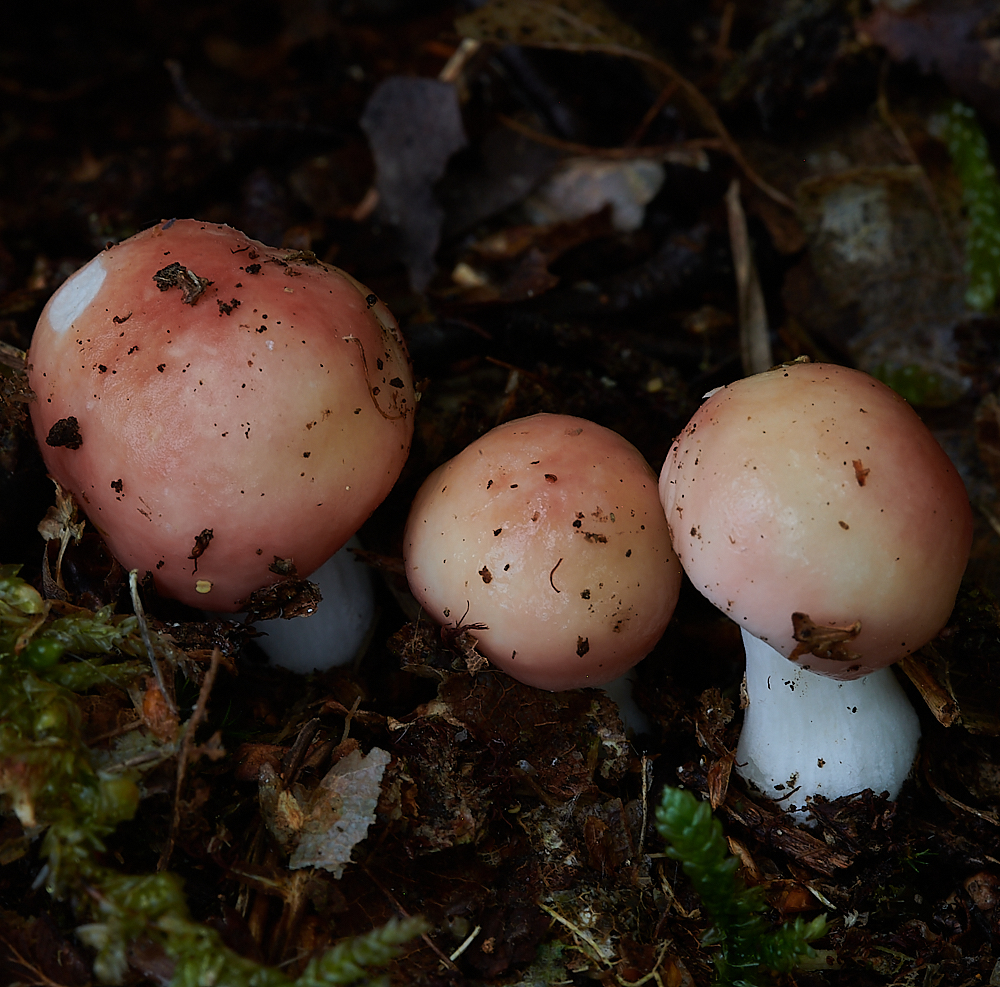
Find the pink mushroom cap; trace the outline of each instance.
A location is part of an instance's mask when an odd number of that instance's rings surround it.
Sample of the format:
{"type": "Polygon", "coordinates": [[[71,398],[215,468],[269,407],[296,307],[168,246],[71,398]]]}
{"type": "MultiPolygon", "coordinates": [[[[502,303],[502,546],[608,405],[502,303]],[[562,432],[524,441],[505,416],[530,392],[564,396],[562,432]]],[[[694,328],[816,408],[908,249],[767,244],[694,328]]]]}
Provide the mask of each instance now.
{"type": "Polygon", "coordinates": [[[796,650],[792,614],[803,613],[817,626],[845,629],[860,621],[860,631],[829,658],[806,653],[799,664],[838,679],[854,679],[889,664],[921,647],[943,627],[951,612],[969,554],[972,534],[972,515],[964,485],[945,452],[906,401],[882,383],[862,372],[830,364],[792,364],[749,377],[711,393],[674,443],[661,474],[660,493],[678,556],[696,588],[743,628],[788,658],[796,650]]]}
{"type": "Polygon", "coordinates": [[[29,351],[29,380],[36,397],[30,415],[48,469],[76,498],[124,567],[151,571],[160,592],[203,608],[232,612],[248,594],[278,578],[269,568],[276,558],[292,560],[302,576],[317,568],[352,535],[390,491],[409,452],[415,398],[407,353],[391,314],[377,298],[347,274],[304,253],[268,247],[225,225],[182,220],[165,222],[103,251],[66,281],[45,306],[29,351]]]}
{"type": "Polygon", "coordinates": [[[437,622],[453,625],[486,625],[472,630],[480,651],[498,666],[527,685],[553,690],[602,685],[623,674],[651,651],[667,625],[677,601],[681,576],[656,491],[656,477],[638,450],[617,433],[577,417],[542,414],[498,426],[429,476],[415,498],[403,537],[407,576],[413,595],[437,622]]]}

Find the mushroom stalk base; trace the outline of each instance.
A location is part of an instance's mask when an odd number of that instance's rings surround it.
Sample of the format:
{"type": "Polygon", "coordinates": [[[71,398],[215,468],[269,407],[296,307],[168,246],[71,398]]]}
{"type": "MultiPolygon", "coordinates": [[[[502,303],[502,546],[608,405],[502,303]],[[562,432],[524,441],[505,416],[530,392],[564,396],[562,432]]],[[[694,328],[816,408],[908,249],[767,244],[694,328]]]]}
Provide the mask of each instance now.
{"type": "Polygon", "coordinates": [[[914,762],[921,732],[917,715],[889,666],[855,681],[834,680],[800,668],[762,641],[743,630],[747,661],[746,685],[749,702],[736,754],[737,772],[800,821],[809,820],[808,801],[818,794],[829,800],[869,789],[895,799],[914,762]]]}
{"type": "Polygon", "coordinates": [[[289,619],[277,618],[256,622],[256,628],[266,634],[256,641],[273,664],[303,674],[346,665],[353,661],[367,641],[375,616],[375,602],[370,573],[367,566],[358,560],[350,549],[361,545],[355,536],[308,578],[320,588],[322,601],[314,614],[289,619]]]}

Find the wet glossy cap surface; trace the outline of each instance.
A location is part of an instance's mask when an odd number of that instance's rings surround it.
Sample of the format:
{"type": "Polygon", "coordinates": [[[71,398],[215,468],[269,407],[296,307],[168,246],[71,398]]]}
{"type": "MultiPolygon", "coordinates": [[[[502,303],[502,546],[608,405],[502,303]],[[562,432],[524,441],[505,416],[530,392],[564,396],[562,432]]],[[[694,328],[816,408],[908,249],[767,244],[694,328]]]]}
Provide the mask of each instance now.
{"type": "Polygon", "coordinates": [[[486,629],[472,629],[482,654],[526,684],[554,690],[602,684],[617,677],[644,657],[660,638],[676,604],[681,575],[656,492],[656,477],[636,448],[616,433],[583,419],[556,415],[540,415],[504,424],[485,435],[428,477],[415,499],[405,532],[404,548],[410,589],[429,614],[442,624],[486,624],[486,629]]]}
{"type": "Polygon", "coordinates": [[[827,364],[795,364],[741,380],[710,395],[672,446],[661,475],[660,492],[678,555],[694,586],[742,627],[788,657],[794,649],[792,613],[806,613],[815,624],[844,628],[861,620],[861,633],[843,645],[860,658],[837,661],[806,654],[800,660],[807,668],[848,679],[898,660],[931,639],[949,619],[971,544],[972,516],[964,485],[944,451],[908,404],[883,384],[862,372],[827,364]]]}
{"type": "Polygon", "coordinates": [[[378,299],[346,274],[300,253],[267,247],[226,226],[181,219],[163,223],[102,252],[72,276],[51,298],[39,321],[29,352],[29,379],[36,396],[30,415],[49,470],[72,492],[124,567],[151,571],[161,592],[202,608],[233,611],[242,597],[277,578],[268,568],[275,556],[293,560],[302,576],[317,567],[346,541],[388,493],[405,461],[411,439],[414,395],[406,351],[391,315],[378,299]]]}

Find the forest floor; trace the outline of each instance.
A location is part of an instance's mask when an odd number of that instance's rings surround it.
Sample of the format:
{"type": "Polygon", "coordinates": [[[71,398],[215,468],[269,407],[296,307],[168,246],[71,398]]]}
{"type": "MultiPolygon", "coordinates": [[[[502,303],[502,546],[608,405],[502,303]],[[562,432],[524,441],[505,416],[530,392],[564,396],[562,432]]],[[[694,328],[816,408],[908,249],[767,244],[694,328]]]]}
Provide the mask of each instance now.
{"type": "MultiPolygon", "coordinates": [[[[422,392],[411,455],[394,490],[359,533],[377,580],[378,619],[367,649],[353,665],[303,677],[268,665],[246,629],[145,594],[150,626],[175,644],[174,684],[182,721],[198,711],[200,745],[175,746],[182,723],[156,717],[154,684],[92,687],[78,698],[84,740],[101,764],[121,754],[124,735],[175,748],[143,775],[138,810],[107,839],[106,864],[133,875],[165,867],[183,878],[189,910],[237,953],[295,975],[314,952],[403,915],[424,914],[432,928],[387,969],[394,984],[710,984],[714,952],[698,897],[652,827],[662,785],[678,783],[709,798],[748,884],[762,885],[775,922],[825,913],[831,923],[813,967],[785,975],[789,984],[1000,984],[1000,495],[1000,320],[965,301],[963,192],[936,122],[956,98],[974,109],[989,139],[1000,133],[1000,21],[991,2],[792,0],[687,3],[496,0],[475,10],[415,0],[226,0],[173,4],[97,2],[22,7],[0,37],[0,337],[5,383],[0,447],[0,559],[60,605],[132,613],[126,578],[92,529],[65,553],[63,594],[53,593],[38,527],[55,498],[27,421],[19,362],[46,299],[74,270],[105,247],[170,216],[225,222],[268,244],[312,252],[370,286],[398,317],[422,392]],[[773,364],[803,356],[855,366],[882,378],[909,398],[961,471],[976,515],[972,558],[953,618],[938,638],[904,663],[900,675],[924,729],[919,759],[897,802],[871,792],[817,807],[817,826],[797,827],[731,772],[741,721],[742,650],[738,630],[686,583],[667,634],[637,669],[636,696],[649,728],[627,734],[615,705],[599,690],[543,693],[482,665],[469,643],[419,617],[401,574],[402,532],[409,504],[425,476],[494,425],[541,411],[580,415],[620,432],[658,469],[704,393],[745,375],[752,345],[766,344],[773,364]],[[307,795],[351,749],[387,753],[373,820],[340,876],[322,868],[290,869],[263,778],[307,795]]],[[[76,987],[94,982],[92,944],[76,933],[80,888],[49,895],[38,836],[10,813],[0,822],[0,981],[76,987]]],[[[138,937],[118,974],[127,984],[170,983],[175,967],[152,934],[138,937]]],[[[17,792],[8,755],[0,773],[9,803],[17,792]]]]}

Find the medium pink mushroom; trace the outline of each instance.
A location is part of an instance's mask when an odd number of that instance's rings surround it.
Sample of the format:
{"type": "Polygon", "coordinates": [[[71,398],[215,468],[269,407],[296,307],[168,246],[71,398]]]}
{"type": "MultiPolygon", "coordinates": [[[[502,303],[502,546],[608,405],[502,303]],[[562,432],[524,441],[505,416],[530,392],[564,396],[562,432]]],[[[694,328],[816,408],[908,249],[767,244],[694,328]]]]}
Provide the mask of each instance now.
{"type": "Polygon", "coordinates": [[[660,492],[677,554],[696,588],[742,627],[747,656],[748,705],[737,754],[737,771],[764,792],[805,817],[810,798],[819,794],[831,799],[869,788],[895,797],[912,765],[919,737],[917,717],[888,665],[921,647],[941,630],[951,613],[971,545],[972,517],[963,483],[941,447],[907,403],[882,383],[863,373],[834,365],[795,363],[744,379],[711,393],[675,442],[661,471],[660,492]]]}
{"type": "Polygon", "coordinates": [[[276,558],[289,560],[306,576],[345,543],[390,491],[409,452],[415,399],[407,353],[392,316],[378,298],[344,272],[320,263],[311,254],[268,247],[229,227],[192,220],[170,220],[103,251],[58,288],[41,315],[29,351],[29,380],[36,397],[31,407],[33,425],[49,471],[72,492],[125,568],[151,571],[160,592],[201,608],[233,612],[251,592],[278,578],[269,568],[276,558]]]}
{"type": "Polygon", "coordinates": [[[528,685],[553,690],[602,685],[622,675],[650,652],[665,629],[677,601],[681,576],[656,491],[656,477],[637,449],[618,434],[586,420],[567,416],[542,414],[498,426],[430,475],[417,494],[406,526],[404,544],[407,577],[414,596],[434,619],[443,624],[485,625],[474,630],[479,650],[499,667],[528,685]]]}

